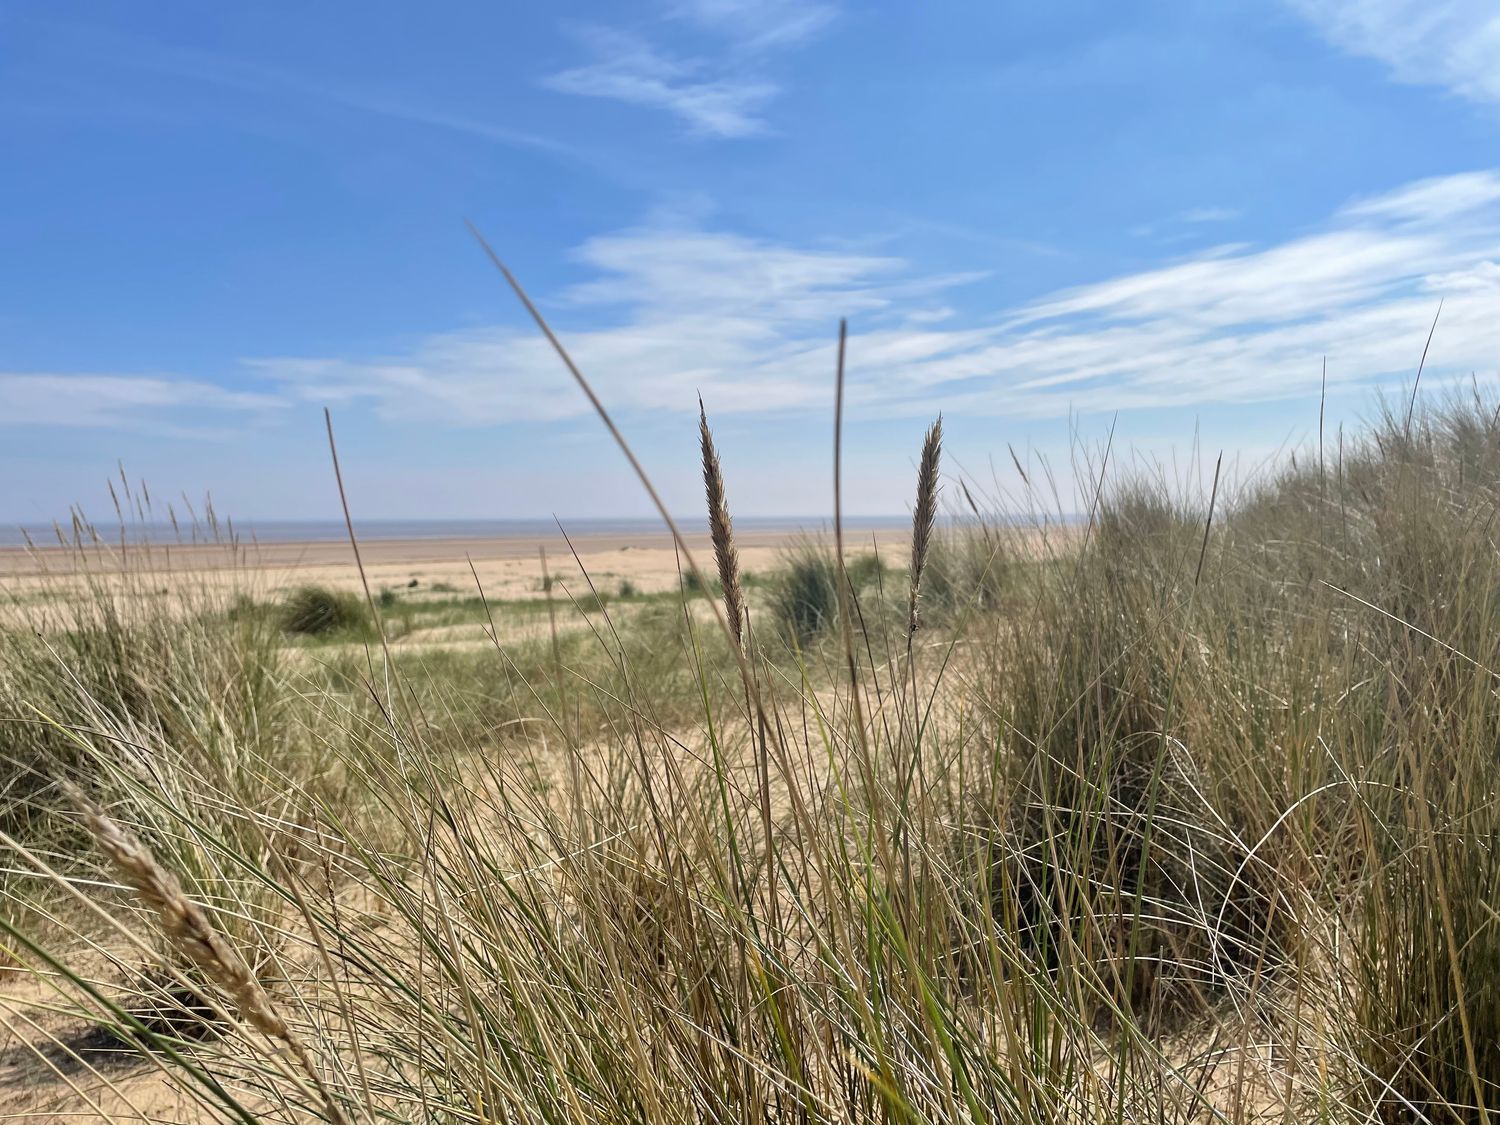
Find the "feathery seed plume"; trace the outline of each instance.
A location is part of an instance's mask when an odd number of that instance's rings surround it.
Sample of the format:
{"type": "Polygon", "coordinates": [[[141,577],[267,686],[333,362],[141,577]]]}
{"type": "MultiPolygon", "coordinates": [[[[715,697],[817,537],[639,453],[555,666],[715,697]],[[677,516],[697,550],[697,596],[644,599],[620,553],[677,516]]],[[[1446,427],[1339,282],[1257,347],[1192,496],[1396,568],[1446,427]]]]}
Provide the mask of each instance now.
{"type": "Polygon", "coordinates": [[[241,1018],[267,1036],[282,1041],[315,1086],[330,1120],[345,1125],[349,1120],[326,1088],[305,1046],[277,1012],[270,997],[242,957],[215,928],[202,907],[187,897],[175,875],[160,865],[145,844],[96,805],[71,783],[63,782],[62,789],[79,810],[102,852],[110,859],[122,879],[158,917],[162,930],[175,949],[230,995],[241,1018]]]}
{"type": "Polygon", "coordinates": [[[720,462],[706,418],[706,412],[700,395],[700,434],[704,479],[711,537],[722,591],[726,615],[736,643],[742,646],[745,611],[737,551],[734,544],[732,523],[727,504],[720,462]]]}
{"type": "Polygon", "coordinates": [[[919,468],[917,498],[913,520],[908,636],[914,635],[921,625],[919,600],[922,575],[929,552],[937,507],[938,480],[942,438],[942,419],[940,414],[925,435],[919,468]]]}

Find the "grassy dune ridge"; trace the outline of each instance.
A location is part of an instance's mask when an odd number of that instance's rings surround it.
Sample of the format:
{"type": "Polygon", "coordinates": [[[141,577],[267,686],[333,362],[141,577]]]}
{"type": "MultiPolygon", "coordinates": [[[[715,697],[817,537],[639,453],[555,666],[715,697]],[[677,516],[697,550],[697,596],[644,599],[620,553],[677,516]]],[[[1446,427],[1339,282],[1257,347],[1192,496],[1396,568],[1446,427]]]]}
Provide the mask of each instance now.
{"type": "Polygon", "coordinates": [[[715,558],[668,594],[591,586],[575,569],[523,609],[465,589],[422,603],[397,591],[365,600],[303,591],[281,603],[221,584],[177,591],[192,612],[163,613],[115,579],[16,602],[0,630],[0,745],[11,768],[0,817],[7,852],[0,912],[11,968],[0,987],[13,1081],[0,1108],[124,1120],[513,1122],[1490,1121],[1500,1109],[1500,694],[1500,421],[1478,397],[1376,421],[1367,433],[1255,479],[1188,491],[1150,474],[1104,472],[1086,520],[1037,522],[1040,497],[988,504],[948,477],[943,500],[966,519],[920,534],[939,482],[937,441],[923,450],[916,558],[809,540],[751,581],[735,569],[731,516],[739,485],[721,475],[706,418],[702,431],[715,558]],[[481,646],[402,645],[401,637],[441,626],[476,629],[481,646]]]}

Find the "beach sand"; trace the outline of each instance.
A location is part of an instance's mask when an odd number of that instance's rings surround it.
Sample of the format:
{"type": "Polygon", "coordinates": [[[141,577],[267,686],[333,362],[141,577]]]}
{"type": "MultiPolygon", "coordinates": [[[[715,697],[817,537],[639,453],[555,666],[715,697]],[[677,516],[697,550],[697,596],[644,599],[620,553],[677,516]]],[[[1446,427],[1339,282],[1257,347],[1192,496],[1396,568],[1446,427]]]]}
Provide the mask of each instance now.
{"type": "MultiPolygon", "coordinates": [[[[481,538],[378,539],[359,542],[359,556],[372,591],[384,589],[473,593],[477,580],[488,598],[507,599],[542,596],[543,551],[548,573],[574,587],[584,570],[597,588],[614,593],[626,581],[643,594],[672,589],[688,563],[679,557],[668,531],[624,533],[588,533],[565,539],[562,533],[481,538]]],[[[90,581],[177,590],[196,587],[268,596],[307,583],[354,591],[362,586],[354,551],[347,540],[247,544],[93,545],[80,550],[57,548],[0,548],[0,590],[19,597],[90,581]]],[[[791,528],[757,529],[735,534],[743,570],[769,572],[804,532],[791,528]]],[[[889,526],[877,529],[851,528],[844,535],[847,555],[876,550],[893,565],[903,565],[910,532],[889,526]]],[[[707,576],[713,570],[712,550],[706,532],[686,532],[686,545],[707,576]]]]}

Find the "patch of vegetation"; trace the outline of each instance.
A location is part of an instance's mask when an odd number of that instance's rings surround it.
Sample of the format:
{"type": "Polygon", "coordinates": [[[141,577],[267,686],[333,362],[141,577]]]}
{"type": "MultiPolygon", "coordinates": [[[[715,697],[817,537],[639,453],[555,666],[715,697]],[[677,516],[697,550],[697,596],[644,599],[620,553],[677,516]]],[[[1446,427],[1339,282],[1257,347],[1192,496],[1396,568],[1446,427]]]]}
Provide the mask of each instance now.
{"type": "MultiPolygon", "coordinates": [[[[771,617],[780,635],[804,645],[836,623],[838,612],[838,569],[832,554],[824,545],[812,540],[803,540],[788,551],[779,570],[768,581],[768,601],[771,617]]],[[[872,551],[855,556],[847,561],[844,571],[852,596],[859,602],[862,616],[869,616],[879,609],[872,597],[880,593],[891,572],[882,559],[872,551]]]]}
{"type": "MultiPolygon", "coordinates": [[[[591,598],[497,601],[497,621],[529,614],[513,645],[402,648],[377,666],[361,646],[329,644],[308,661],[281,633],[286,608],[210,595],[172,614],[154,575],[123,599],[114,574],[24,611],[28,627],[0,629],[0,734],[13,774],[4,828],[18,843],[0,880],[0,947],[58,991],[10,1002],[24,1016],[122,1021],[192,1043],[191,1067],[163,1071],[219,1119],[249,1086],[277,1120],[446,1119],[868,1121],[1482,1123],[1500,1106],[1500,691],[1500,551],[1491,515],[1500,474],[1500,414],[1479,401],[1385,419],[1335,461],[1304,458],[1252,483],[1168,487],[1159,474],[1109,478],[1088,523],[1060,518],[1055,538],[997,512],[935,533],[913,633],[911,576],[859,554],[840,570],[823,543],[800,542],[747,600],[753,631],[738,636],[683,608],[680,590],[639,596],[606,627],[591,598]],[[141,960],[167,963],[192,985],[167,1022],[134,1003],[163,979],[142,975],[141,960]],[[59,909],[83,894],[135,935],[125,943],[93,913],[59,909]],[[88,816],[61,801],[60,776],[85,787],[88,816]],[[856,611],[844,636],[836,586],[846,575],[856,611]],[[240,1025],[250,1020],[276,1042],[276,1067],[240,1025]]],[[[484,619],[477,596],[399,601],[420,625],[484,619]]],[[[140,1033],[108,1040],[122,1052],[152,1049],[140,1033]]],[[[735,488],[717,480],[707,490],[720,514],[735,488]]],[[[347,619],[311,636],[346,637],[362,626],[347,619]]]]}
{"type": "Polygon", "coordinates": [[[846,572],[850,587],[857,592],[880,587],[890,574],[890,569],[883,558],[875,552],[866,552],[857,555],[846,562],[846,572]]]}
{"type": "Polygon", "coordinates": [[[936,620],[956,623],[967,615],[996,609],[1002,605],[1014,566],[1007,556],[1004,530],[980,522],[964,528],[939,532],[934,538],[924,584],[923,603],[936,620]]]}
{"type": "Polygon", "coordinates": [[[821,545],[811,541],[804,541],[788,552],[769,592],[769,604],[772,620],[782,636],[800,645],[806,643],[834,623],[838,612],[837,569],[831,556],[821,545]]]}
{"type": "Polygon", "coordinates": [[[356,594],[314,585],[307,585],[298,588],[286,596],[281,606],[280,627],[289,634],[311,637],[326,637],[337,634],[365,634],[371,630],[368,608],[356,594]]]}
{"type": "Polygon", "coordinates": [[[718,580],[710,576],[706,579],[707,585],[697,572],[690,569],[686,569],[681,572],[681,585],[684,592],[689,595],[701,594],[706,590],[711,596],[720,597],[723,591],[718,580]]]}
{"type": "Polygon", "coordinates": [[[258,601],[245,592],[238,592],[233,597],[225,611],[225,618],[231,622],[255,622],[263,620],[274,611],[274,607],[258,601]]]}

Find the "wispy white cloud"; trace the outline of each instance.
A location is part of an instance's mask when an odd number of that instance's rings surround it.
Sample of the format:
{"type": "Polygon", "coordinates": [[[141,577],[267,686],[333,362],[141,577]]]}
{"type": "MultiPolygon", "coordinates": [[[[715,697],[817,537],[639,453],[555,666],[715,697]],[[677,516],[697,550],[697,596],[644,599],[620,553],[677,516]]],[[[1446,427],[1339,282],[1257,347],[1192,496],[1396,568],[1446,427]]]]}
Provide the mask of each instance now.
{"type": "MultiPolygon", "coordinates": [[[[873,316],[943,289],[959,278],[917,279],[904,275],[900,259],[776,247],[735,235],[649,226],[592,239],[574,254],[596,276],[558,295],[550,304],[561,322],[622,319],[617,326],[567,331],[569,348],[610,401],[626,409],[679,410],[700,390],[725,412],[807,407],[826,399],[831,356],[830,326],[843,314],[873,316]]],[[[531,329],[496,328],[435,335],[409,355],[367,361],[276,359],[253,361],[253,370],[311,399],[370,399],[384,415],[473,424],[560,418],[580,414],[577,390],[560,378],[557,359],[531,329]]]]}
{"type": "Polygon", "coordinates": [[[560,156],[582,158],[584,153],[554,138],[434,104],[399,90],[378,88],[288,72],[278,68],[215,52],[156,43],[141,39],[101,35],[99,43],[90,38],[90,51],[107,55],[111,61],[259,97],[294,96],[335,106],[350,111],[460,134],[496,144],[537,150],[560,156]]]}
{"type": "Polygon", "coordinates": [[[1126,229],[1129,236],[1137,238],[1154,238],[1161,245],[1180,243],[1196,238],[1202,233],[1193,228],[1228,222],[1240,217],[1243,213],[1237,209],[1219,206],[1204,206],[1188,209],[1158,223],[1141,223],[1126,229]]]}
{"type": "Polygon", "coordinates": [[[1292,7],[1313,23],[1324,37],[1343,50],[1383,62],[1400,82],[1442,86],[1476,102],[1500,103],[1500,12],[1493,0],[1288,0],[1292,7]]]}
{"type": "MultiPolygon", "coordinates": [[[[1487,172],[1425,181],[1344,207],[1320,229],[1268,247],[1227,246],[1158,268],[1052,294],[1023,306],[976,315],[971,276],[922,276],[899,258],[788,247],[729,234],[656,224],[595,238],[578,249],[576,259],[594,275],[547,302],[570,347],[609,403],[622,410],[690,411],[700,389],[717,412],[761,412],[826,406],[832,359],[832,329],[839,315],[852,317],[851,392],[860,410],[879,414],[928,413],[937,408],[995,415],[1060,416],[1067,413],[1266,400],[1307,394],[1316,386],[1322,357],[1328,356],[1330,386],[1361,386],[1410,376],[1439,299],[1446,303],[1428,366],[1432,373],[1496,372],[1500,345],[1500,174],[1487,172]]],[[[258,374],[303,397],[365,400],[386,416],[474,424],[568,417],[586,409],[545,345],[527,329],[497,328],[436,335],[405,355],[375,359],[266,359],[252,364],[258,374]]]]}
{"type": "Polygon", "coordinates": [[[1344,213],[1359,219],[1392,221],[1397,223],[1429,225],[1472,215],[1500,203],[1500,175],[1493,171],[1479,171],[1426,179],[1385,194],[1351,204],[1344,213]]]}
{"type": "Polygon", "coordinates": [[[430,106],[389,93],[344,86],[323,86],[302,84],[302,90],[348,108],[397,120],[467,135],[496,144],[533,149],[564,156],[581,157],[580,151],[573,146],[554,138],[430,106]]]}
{"type": "Polygon", "coordinates": [[[1217,206],[1206,206],[1190,209],[1182,213],[1179,217],[1182,222],[1192,224],[1207,224],[1231,221],[1241,216],[1241,212],[1237,209],[1217,206]]]}
{"type": "Polygon", "coordinates": [[[747,137],[768,131],[759,111],[778,93],[778,88],[768,81],[710,74],[712,69],[705,61],[676,59],[662,52],[637,35],[600,27],[579,28],[577,34],[596,60],[543,78],[544,86],[562,93],[617,100],[637,106],[664,110],[678,116],[695,135],[725,138],[747,137]]]}
{"type": "Polygon", "coordinates": [[[258,392],[234,391],[206,382],[164,377],[106,374],[0,373],[0,424],[11,426],[127,427],[140,424],[156,428],[178,412],[188,412],[200,421],[202,410],[236,413],[274,409],[283,404],[279,398],[258,392]]]}
{"type": "Polygon", "coordinates": [[[819,34],[838,14],[834,4],[820,0],[665,0],[663,11],[671,19],[701,31],[715,41],[707,54],[679,55],[663,50],[638,33],[595,24],[571,29],[592,57],[591,61],[544,77],[543,85],[558,92],[615,100],[636,106],[667,111],[682,120],[695,136],[739,139],[770,132],[763,110],[782,90],[767,72],[767,55],[801,46],[819,34]]]}
{"type": "MultiPolygon", "coordinates": [[[[979,275],[924,275],[896,256],[782,245],[659,217],[645,225],[592,238],[573,253],[585,277],[543,303],[608,404],[623,412],[689,412],[700,390],[717,414],[826,409],[837,318],[851,317],[850,387],[853,404],[864,415],[929,414],[937,408],[974,415],[1028,417],[1271,400],[1313,393],[1326,354],[1330,387],[1365,387],[1410,377],[1439,299],[1444,310],[1428,363],[1430,378],[1500,372],[1500,172],[1479,172],[1418,182],[1344,207],[1318,229],[1270,246],[1226,246],[1150,270],[1056,292],[1024,305],[976,312],[979,275]]],[[[167,376],[0,374],[0,415],[7,424],[76,425],[163,424],[208,416],[235,420],[291,401],[362,403],[393,422],[420,421],[460,426],[565,419],[588,409],[544,341],[518,324],[435,334],[400,354],[247,359],[238,390],[167,376]]]]}
{"type": "Polygon", "coordinates": [[[801,45],[821,32],[835,19],[838,10],[833,4],[807,0],[677,0],[669,9],[671,13],[710,31],[729,36],[737,46],[754,51],[801,45]]]}

